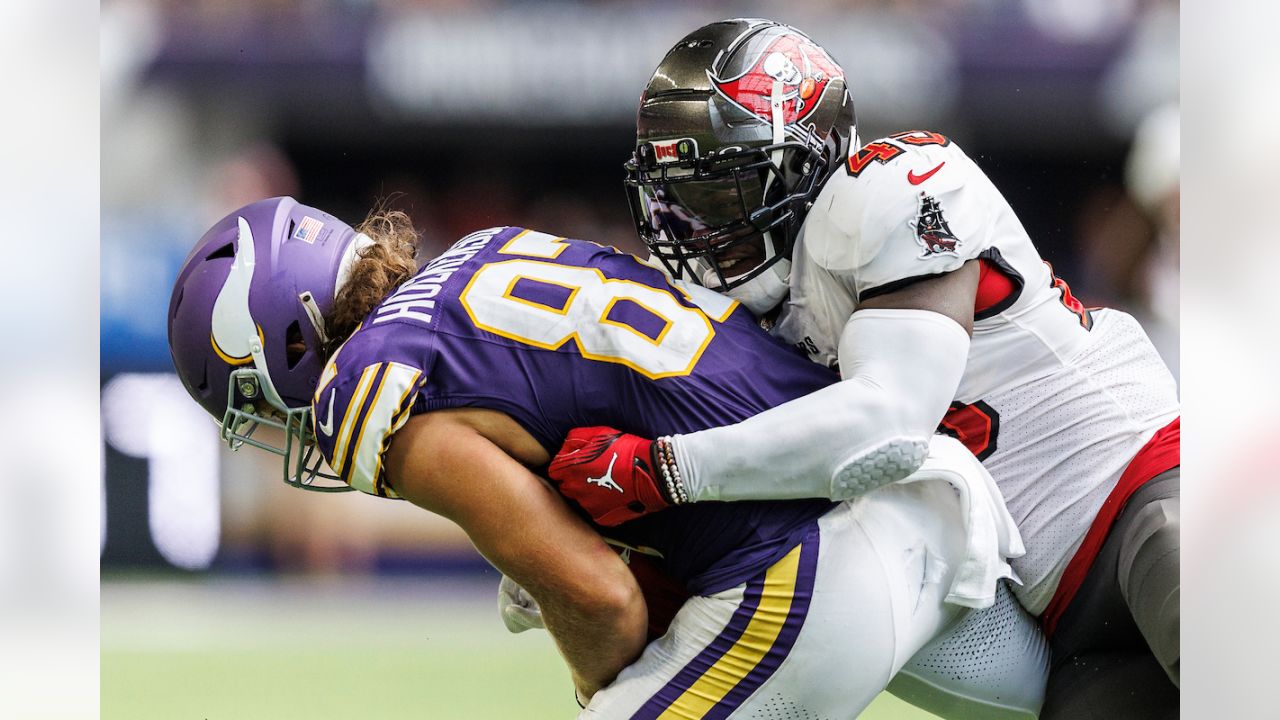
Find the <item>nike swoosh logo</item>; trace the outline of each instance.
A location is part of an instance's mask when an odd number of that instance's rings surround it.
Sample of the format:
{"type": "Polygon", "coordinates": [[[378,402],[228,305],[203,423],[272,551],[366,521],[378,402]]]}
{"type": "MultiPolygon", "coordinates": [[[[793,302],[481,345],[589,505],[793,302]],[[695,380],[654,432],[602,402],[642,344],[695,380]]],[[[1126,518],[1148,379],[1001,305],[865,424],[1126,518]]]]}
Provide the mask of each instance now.
{"type": "Polygon", "coordinates": [[[325,421],[317,424],[320,431],[327,436],[331,436],[333,432],[333,417],[334,401],[336,398],[336,388],[330,392],[330,400],[327,413],[327,417],[325,421]]]}
{"type": "Polygon", "coordinates": [[[612,470],[617,459],[617,453],[615,452],[610,462],[605,474],[598,478],[587,478],[587,483],[598,485],[605,489],[615,490],[621,493],[625,491],[612,479],[612,470]]]}
{"type": "Polygon", "coordinates": [[[937,172],[945,165],[945,161],[941,162],[935,167],[921,175],[916,175],[913,171],[909,171],[907,178],[909,183],[913,185],[918,185],[927,180],[937,172]]]}

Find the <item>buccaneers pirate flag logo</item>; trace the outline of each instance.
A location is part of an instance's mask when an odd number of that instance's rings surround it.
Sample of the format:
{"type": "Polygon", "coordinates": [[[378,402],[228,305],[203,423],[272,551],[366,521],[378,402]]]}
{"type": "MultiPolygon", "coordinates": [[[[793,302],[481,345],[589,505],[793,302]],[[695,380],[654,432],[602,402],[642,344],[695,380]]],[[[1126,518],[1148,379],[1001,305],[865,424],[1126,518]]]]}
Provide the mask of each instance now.
{"type": "Polygon", "coordinates": [[[943,214],[942,208],[936,198],[921,192],[919,198],[919,208],[917,217],[912,226],[917,236],[917,241],[923,246],[923,253],[919,258],[923,259],[936,255],[947,253],[957,255],[957,246],[960,241],[952,232],[943,214]]]}
{"type": "Polygon", "coordinates": [[[818,104],[829,83],[834,79],[843,79],[843,71],[823,50],[806,38],[797,34],[786,34],[777,38],[758,54],[746,58],[746,67],[735,73],[736,68],[724,67],[708,71],[709,78],[718,92],[735,104],[769,122],[772,118],[771,111],[772,86],[775,80],[783,83],[783,124],[790,126],[807,118],[818,104]]]}

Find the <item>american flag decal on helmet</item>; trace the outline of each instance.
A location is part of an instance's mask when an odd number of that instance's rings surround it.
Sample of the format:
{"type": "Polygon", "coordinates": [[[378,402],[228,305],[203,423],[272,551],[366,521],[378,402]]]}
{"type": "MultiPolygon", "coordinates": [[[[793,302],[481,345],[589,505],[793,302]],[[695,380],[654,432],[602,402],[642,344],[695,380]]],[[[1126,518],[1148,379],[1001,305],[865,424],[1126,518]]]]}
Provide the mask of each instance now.
{"type": "Polygon", "coordinates": [[[301,240],[308,243],[314,243],[316,238],[323,226],[322,222],[312,217],[307,216],[299,224],[292,235],[292,239],[297,240],[301,240]]]}

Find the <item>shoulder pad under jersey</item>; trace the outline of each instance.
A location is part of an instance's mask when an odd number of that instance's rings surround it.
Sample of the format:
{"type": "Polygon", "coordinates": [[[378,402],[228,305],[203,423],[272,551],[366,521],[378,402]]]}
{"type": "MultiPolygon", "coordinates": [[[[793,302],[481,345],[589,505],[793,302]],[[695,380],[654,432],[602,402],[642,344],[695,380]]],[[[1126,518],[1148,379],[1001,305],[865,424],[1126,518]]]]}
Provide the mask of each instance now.
{"type": "Polygon", "coordinates": [[[383,497],[399,497],[386,484],[383,475],[383,456],[391,435],[407,421],[417,393],[425,378],[430,356],[432,335],[389,323],[358,329],[330,359],[321,376],[312,404],[313,426],[319,449],[334,471],[352,488],[383,497]]]}
{"type": "Polygon", "coordinates": [[[987,177],[956,144],[938,133],[911,130],[868,143],[851,155],[845,167],[829,178],[809,212],[801,233],[806,255],[814,262],[843,279],[856,291],[859,301],[900,288],[923,277],[949,272],[981,254],[991,243],[993,212],[1001,198],[987,177]]]}

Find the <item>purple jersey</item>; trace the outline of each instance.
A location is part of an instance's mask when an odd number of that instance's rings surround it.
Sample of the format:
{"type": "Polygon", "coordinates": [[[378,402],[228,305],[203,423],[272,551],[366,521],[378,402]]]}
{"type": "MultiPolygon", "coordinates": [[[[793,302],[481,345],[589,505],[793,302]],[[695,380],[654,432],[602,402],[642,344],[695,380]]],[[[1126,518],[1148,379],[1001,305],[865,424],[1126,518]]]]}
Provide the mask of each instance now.
{"type": "MultiPolygon", "coordinates": [[[[646,437],[683,433],[736,422],[832,383],[838,377],[763,332],[749,313],[735,302],[699,286],[677,283],[630,255],[593,243],[511,227],[474,232],[432,261],[375,308],[326,366],[313,402],[315,429],[321,450],[334,469],[356,489],[394,498],[382,475],[382,455],[389,437],[413,414],[446,408],[479,407],[505,412],[554,454],[571,428],[604,424],[646,437]]],[[[832,504],[826,500],[699,504],[677,507],[600,532],[613,539],[661,556],[668,571],[695,593],[708,593],[734,586],[784,555],[832,504]]]]}

